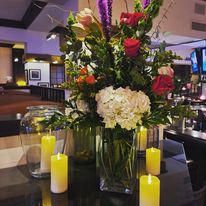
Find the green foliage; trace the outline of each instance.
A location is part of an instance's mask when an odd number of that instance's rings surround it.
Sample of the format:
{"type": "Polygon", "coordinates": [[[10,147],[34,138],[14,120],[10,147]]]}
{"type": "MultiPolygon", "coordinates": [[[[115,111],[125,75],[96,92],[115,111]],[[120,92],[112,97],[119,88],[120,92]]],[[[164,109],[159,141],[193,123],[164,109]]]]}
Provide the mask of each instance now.
{"type": "Polygon", "coordinates": [[[78,22],[71,13],[67,20],[67,25],[68,33],[66,42],[61,49],[65,54],[65,63],[67,70],[69,81],[63,84],[65,88],[69,88],[72,92],[73,99],[68,101],[71,103],[75,100],[84,100],[89,106],[90,112],[86,113],[78,111],[77,105],[71,104],[66,106],[73,109],[71,113],[67,116],[56,115],[53,120],[55,123],[50,125],[56,127],[59,123],[68,127],[72,127],[76,124],[81,124],[90,122],[93,124],[103,124],[101,119],[97,112],[97,107],[95,99],[95,95],[100,90],[111,85],[115,88],[124,87],[129,87],[131,90],[142,91],[149,97],[151,104],[151,113],[145,114],[142,121],[144,126],[170,123],[170,119],[180,113],[190,116],[189,108],[182,106],[172,107],[167,100],[165,95],[159,96],[152,91],[152,83],[155,77],[158,76],[158,69],[163,66],[170,66],[174,59],[180,59],[180,57],[170,51],[165,51],[165,42],[161,43],[160,48],[152,52],[149,47],[151,43],[151,38],[148,34],[152,27],[154,18],[158,15],[160,7],[164,1],[160,0],[153,0],[147,8],[143,9],[140,0],[135,0],[134,12],[144,12],[144,17],[139,20],[138,24],[134,26],[123,24],[117,24],[116,29],[109,40],[105,39],[102,30],[100,23],[94,18],[95,21],[89,26],[88,34],[83,39],[78,37],[76,33],[72,29],[72,25],[78,22]],[[137,56],[134,58],[127,57],[125,54],[124,42],[127,37],[141,41],[137,56]],[[89,76],[94,76],[95,83],[90,84],[85,80],[89,76]],[[86,74],[81,71],[86,65],[88,69],[86,74]],[[74,114],[79,117],[73,118],[74,114]]]}
{"type": "Polygon", "coordinates": [[[183,117],[185,117],[189,119],[191,118],[195,118],[197,116],[195,112],[191,110],[190,106],[188,105],[182,105],[182,104],[180,101],[176,106],[171,108],[171,116],[181,118],[179,119],[183,119],[183,117]]]}
{"type": "Polygon", "coordinates": [[[140,0],[134,0],[134,6],[135,4],[134,9],[134,11],[137,12],[141,12],[142,10],[142,5],[140,0]]]}

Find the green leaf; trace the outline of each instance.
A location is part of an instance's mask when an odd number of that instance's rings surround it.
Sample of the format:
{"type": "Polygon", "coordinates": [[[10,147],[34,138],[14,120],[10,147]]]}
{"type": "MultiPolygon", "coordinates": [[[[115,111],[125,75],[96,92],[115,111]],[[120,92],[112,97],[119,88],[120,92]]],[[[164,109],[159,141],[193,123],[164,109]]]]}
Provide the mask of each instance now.
{"type": "Polygon", "coordinates": [[[130,73],[130,75],[132,78],[132,83],[138,85],[142,85],[143,87],[146,83],[145,79],[144,79],[143,75],[139,74],[141,73],[138,73],[136,69],[132,69],[130,73]]]}
{"type": "Polygon", "coordinates": [[[91,36],[93,36],[97,38],[101,38],[102,34],[100,30],[99,29],[98,25],[95,23],[90,24],[90,27],[89,27],[91,31],[91,36]]]}
{"type": "Polygon", "coordinates": [[[95,38],[92,36],[86,36],[85,41],[86,42],[90,44],[91,45],[96,45],[98,43],[96,38],[95,38]]]}
{"type": "Polygon", "coordinates": [[[134,0],[134,12],[141,12],[142,10],[142,5],[140,0],[134,0]]]}
{"type": "Polygon", "coordinates": [[[74,52],[79,52],[82,48],[82,41],[79,40],[75,42],[72,46],[74,52]]]}
{"type": "Polygon", "coordinates": [[[161,54],[163,52],[165,52],[166,44],[166,42],[164,41],[160,43],[160,50],[161,54]]]}
{"type": "Polygon", "coordinates": [[[75,23],[75,19],[71,11],[70,11],[69,15],[67,19],[67,24],[69,24],[70,25],[75,23]]]}
{"type": "Polygon", "coordinates": [[[67,47],[68,48],[66,43],[65,43],[61,45],[60,50],[61,52],[65,53],[67,51],[67,47]]]}
{"type": "Polygon", "coordinates": [[[80,60],[85,63],[88,64],[92,61],[90,57],[91,56],[85,55],[84,54],[80,56],[80,60]]]}

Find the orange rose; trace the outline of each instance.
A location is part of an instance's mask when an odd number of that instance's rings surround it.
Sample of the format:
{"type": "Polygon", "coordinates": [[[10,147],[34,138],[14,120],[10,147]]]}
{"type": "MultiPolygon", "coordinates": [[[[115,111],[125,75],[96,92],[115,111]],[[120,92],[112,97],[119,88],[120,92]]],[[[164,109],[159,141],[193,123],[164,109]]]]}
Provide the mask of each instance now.
{"type": "Polygon", "coordinates": [[[84,78],[81,76],[79,76],[76,80],[77,83],[79,84],[84,82],[84,78]]]}
{"type": "Polygon", "coordinates": [[[88,75],[90,76],[87,76],[85,80],[87,84],[95,84],[95,77],[92,75],[88,75]]]}
{"type": "Polygon", "coordinates": [[[80,70],[80,74],[82,75],[86,75],[88,72],[87,66],[86,66],[81,69],[80,70]]]}

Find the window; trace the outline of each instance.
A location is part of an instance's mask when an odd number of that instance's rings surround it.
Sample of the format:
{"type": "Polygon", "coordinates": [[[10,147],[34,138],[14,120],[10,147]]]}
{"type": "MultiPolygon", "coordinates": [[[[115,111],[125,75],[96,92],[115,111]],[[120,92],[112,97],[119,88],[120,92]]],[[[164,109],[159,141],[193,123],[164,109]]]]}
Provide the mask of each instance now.
{"type": "Polygon", "coordinates": [[[205,5],[196,3],[195,6],[195,13],[197,14],[204,15],[205,13],[205,5]]]}
{"type": "Polygon", "coordinates": [[[62,84],[65,80],[65,70],[64,65],[51,65],[50,69],[50,73],[51,85],[52,86],[56,85],[57,86],[62,84]]]}

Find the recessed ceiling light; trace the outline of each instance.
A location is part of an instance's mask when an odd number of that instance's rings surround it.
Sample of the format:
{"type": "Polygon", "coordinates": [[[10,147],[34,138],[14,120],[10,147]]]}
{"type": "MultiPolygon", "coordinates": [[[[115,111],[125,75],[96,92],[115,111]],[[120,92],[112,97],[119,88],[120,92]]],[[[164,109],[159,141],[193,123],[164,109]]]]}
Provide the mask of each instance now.
{"type": "Polygon", "coordinates": [[[48,41],[52,39],[55,39],[57,35],[53,33],[51,33],[46,37],[47,41],[48,41]]]}
{"type": "Polygon", "coordinates": [[[14,62],[19,62],[19,59],[18,58],[14,58],[14,62]]]}

